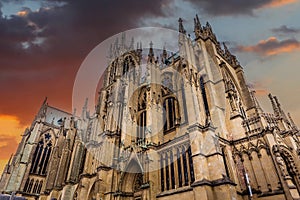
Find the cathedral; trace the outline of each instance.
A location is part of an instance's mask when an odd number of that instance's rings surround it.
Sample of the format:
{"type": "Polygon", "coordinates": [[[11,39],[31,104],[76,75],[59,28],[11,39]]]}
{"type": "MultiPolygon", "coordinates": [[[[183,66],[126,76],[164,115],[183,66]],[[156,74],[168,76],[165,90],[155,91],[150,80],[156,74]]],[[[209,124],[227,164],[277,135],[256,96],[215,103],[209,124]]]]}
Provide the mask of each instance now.
{"type": "Polygon", "coordinates": [[[193,39],[187,34],[181,19],[179,19],[178,42],[178,52],[168,52],[165,48],[159,52],[154,50],[152,42],[146,52],[139,42],[136,48],[123,42],[112,45],[111,52],[115,55],[107,67],[98,96],[95,111],[90,112],[85,103],[80,116],[63,111],[48,104],[47,99],[43,102],[31,125],[22,135],[22,139],[16,151],[7,164],[0,179],[0,199],[60,200],[164,200],[184,198],[194,200],[243,200],[254,199],[269,200],[300,199],[300,153],[299,132],[290,114],[284,111],[277,97],[270,94],[268,95],[273,112],[268,113],[263,110],[255,96],[255,91],[248,87],[242,67],[236,58],[225,45],[220,44],[209,23],[203,26],[196,15],[194,22],[194,34],[193,39]]]}

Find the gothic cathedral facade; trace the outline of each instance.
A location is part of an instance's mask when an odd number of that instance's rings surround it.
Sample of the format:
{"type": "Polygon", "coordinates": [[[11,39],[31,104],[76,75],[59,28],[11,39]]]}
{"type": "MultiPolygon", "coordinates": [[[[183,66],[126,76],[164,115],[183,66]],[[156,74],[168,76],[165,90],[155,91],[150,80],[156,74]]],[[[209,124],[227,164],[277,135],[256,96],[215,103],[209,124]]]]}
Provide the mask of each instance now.
{"type": "Polygon", "coordinates": [[[194,21],[195,40],[187,36],[181,18],[179,22],[179,36],[178,40],[179,52],[171,54],[164,49],[158,56],[151,44],[145,57],[140,44],[136,49],[127,47],[124,43],[113,46],[113,52],[122,49],[129,49],[111,61],[105,73],[95,112],[90,115],[85,104],[81,116],[76,116],[48,105],[47,100],[43,103],[30,128],[25,131],[15,154],[6,165],[0,181],[1,198],[7,195],[14,195],[24,199],[57,200],[166,200],[183,198],[197,200],[235,200],[258,199],[266,200],[291,199],[300,199],[300,153],[299,132],[289,113],[285,113],[276,96],[268,95],[274,112],[268,114],[261,108],[253,90],[247,86],[242,67],[225,45],[221,47],[209,23],[202,27],[197,16],[194,21]],[[144,69],[140,67],[143,59],[146,63],[144,69]]]}

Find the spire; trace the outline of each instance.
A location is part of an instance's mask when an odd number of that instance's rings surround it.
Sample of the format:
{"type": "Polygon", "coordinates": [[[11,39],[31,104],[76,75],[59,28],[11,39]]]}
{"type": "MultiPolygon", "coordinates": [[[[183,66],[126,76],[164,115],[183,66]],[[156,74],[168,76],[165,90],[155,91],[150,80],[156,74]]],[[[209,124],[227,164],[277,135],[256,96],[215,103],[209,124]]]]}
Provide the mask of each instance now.
{"type": "Polygon", "coordinates": [[[129,49],[132,50],[134,49],[134,36],[133,38],[132,36],[130,45],[129,49]]]}
{"type": "Polygon", "coordinates": [[[280,116],[286,121],[287,121],[287,117],[284,111],[282,110],[281,105],[279,102],[278,98],[275,96],[274,95],[274,99],[278,109],[280,116]]]}
{"type": "Polygon", "coordinates": [[[48,98],[46,96],[43,102],[43,105],[47,104],[47,102],[48,98]]]}
{"type": "Polygon", "coordinates": [[[196,18],[194,18],[194,30],[196,38],[199,37],[202,31],[202,29],[200,21],[197,14],[196,13],[196,18]]]}
{"type": "Polygon", "coordinates": [[[253,89],[250,93],[253,100],[255,104],[256,110],[260,113],[264,112],[263,111],[257,99],[255,93],[257,92],[254,90],[253,89]]]}
{"type": "Polygon", "coordinates": [[[179,21],[179,32],[183,34],[186,34],[186,30],[184,29],[183,22],[182,18],[179,18],[178,23],[179,21]]]}
{"type": "Polygon", "coordinates": [[[223,43],[224,50],[225,52],[229,52],[229,51],[226,44],[225,43],[224,41],[223,43]]]}
{"type": "Polygon", "coordinates": [[[206,22],[206,28],[212,31],[212,30],[211,26],[209,22],[206,22]]]}
{"type": "Polygon", "coordinates": [[[274,100],[274,98],[271,93],[268,95],[268,96],[271,102],[271,103],[275,116],[278,117],[280,116],[279,110],[274,100]]]}
{"type": "Polygon", "coordinates": [[[225,55],[229,57],[230,59],[232,55],[231,54],[229,50],[228,49],[227,44],[226,46],[225,42],[223,42],[224,51],[225,55]]]}
{"type": "Polygon", "coordinates": [[[85,101],[85,103],[82,109],[82,118],[86,118],[87,114],[88,116],[88,110],[87,112],[88,106],[88,98],[86,98],[85,101]]]}
{"type": "Polygon", "coordinates": [[[153,63],[155,59],[154,56],[153,45],[152,40],[149,45],[150,45],[148,56],[148,62],[153,63]]]}

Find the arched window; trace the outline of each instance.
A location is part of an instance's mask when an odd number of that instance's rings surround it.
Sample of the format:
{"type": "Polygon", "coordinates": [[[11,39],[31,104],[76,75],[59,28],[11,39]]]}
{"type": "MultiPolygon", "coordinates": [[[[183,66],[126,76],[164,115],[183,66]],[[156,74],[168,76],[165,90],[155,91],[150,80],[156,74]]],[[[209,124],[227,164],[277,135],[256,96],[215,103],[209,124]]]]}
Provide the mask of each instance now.
{"type": "Polygon", "coordinates": [[[139,116],[138,120],[138,124],[137,139],[145,139],[146,127],[147,124],[146,123],[147,118],[146,113],[146,111],[142,111],[139,116]]]}
{"type": "Polygon", "coordinates": [[[31,179],[31,180],[28,187],[27,193],[31,193],[32,188],[34,180],[35,179],[31,179]]]}
{"type": "Polygon", "coordinates": [[[171,177],[171,185],[172,189],[175,189],[175,177],[174,164],[173,153],[174,152],[170,151],[170,163],[171,177]]]}
{"type": "Polygon", "coordinates": [[[26,192],[27,192],[27,191],[29,184],[29,178],[27,178],[23,191],[26,192]]]}
{"type": "Polygon", "coordinates": [[[164,125],[164,131],[170,130],[171,129],[175,127],[176,112],[175,109],[175,98],[173,97],[169,97],[164,100],[163,107],[163,111],[164,117],[163,115],[164,125]]]}
{"type": "Polygon", "coordinates": [[[204,83],[204,80],[202,76],[200,78],[200,87],[203,100],[205,110],[206,114],[206,116],[210,116],[209,107],[207,97],[206,91],[204,83]]]}
{"type": "Polygon", "coordinates": [[[123,68],[122,73],[123,75],[129,71],[129,68],[134,66],[135,65],[132,57],[131,56],[127,56],[129,57],[126,57],[124,63],[123,64],[123,68]]]}
{"type": "Polygon", "coordinates": [[[37,179],[34,185],[33,192],[31,193],[37,193],[38,185],[39,185],[39,181],[37,179]]]}
{"type": "Polygon", "coordinates": [[[46,171],[48,164],[48,162],[50,157],[52,145],[51,141],[50,143],[48,143],[44,151],[45,153],[45,158],[43,155],[44,161],[42,167],[40,169],[41,174],[46,175],[46,171]]]}
{"type": "Polygon", "coordinates": [[[160,163],[161,169],[160,167],[161,175],[161,191],[164,191],[164,160],[163,155],[162,153],[160,159],[160,163]]]}
{"type": "Polygon", "coordinates": [[[189,177],[188,176],[188,168],[187,163],[186,152],[184,147],[182,147],[182,158],[183,162],[184,176],[184,185],[187,186],[188,184],[189,177]]]}
{"type": "Polygon", "coordinates": [[[41,192],[42,187],[43,183],[43,181],[40,181],[37,191],[38,194],[42,193],[41,192]]]}
{"type": "Polygon", "coordinates": [[[178,172],[178,176],[179,182],[178,180],[179,187],[182,187],[182,172],[181,157],[181,153],[179,148],[177,148],[177,164],[178,172]]]}
{"type": "Polygon", "coordinates": [[[169,168],[168,155],[169,154],[165,153],[165,162],[166,176],[166,189],[169,190],[170,188],[170,183],[169,168]]]}
{"type": "Polygon", "coordinates": [[[31,171],[31,173],[36,173],[37,171],[38,166],[40,159],[40,158],[42,154],[44,142],[41,140],[38,144],[35,151],[32,162],[31,171]]]}
{"type": "Polygon", "coordinates": [[[122,72],[123,76],[127,71],[128,73],[129,67],[129,62],[128,57],[127,57],[124,62],[123,65],[123,74],[122,72]]]}
{"type": "Polygon", "coordinates": [[[195,180],[194,174],[193,163],[192,156],[191,147],[188,148],[188,154],[189,166],[190,172],[191,182],[192,184],[195,180]]]}
{"type": "Polygon", "coordinates": [[[160,168],[161,184],[161,191],[173,189],[175,189],[177,185],[178,187],[187,186],[195,181],[194,170],[193,165],[191,148],[187,148],[183,145],[182,145],[173,150],[175,150],[176,151],[170,150],[167,151],[169,152],[162,153],[160,156],[160,164],[161,170],[160,168]],[[176,173],[175,175],[175,171],[176,169],[176,173]]]}
{"type": "Polygon", "coordinates": [[[40,140],[40,141],[37,146],[34,153],[32,163],[30,172],[34,174],[45,175],[46,175],[46,171],[51,153],[52,143],[51,139],[51,135],[48,133],[47,132],[44,136],[44,139],[40,140]]]}

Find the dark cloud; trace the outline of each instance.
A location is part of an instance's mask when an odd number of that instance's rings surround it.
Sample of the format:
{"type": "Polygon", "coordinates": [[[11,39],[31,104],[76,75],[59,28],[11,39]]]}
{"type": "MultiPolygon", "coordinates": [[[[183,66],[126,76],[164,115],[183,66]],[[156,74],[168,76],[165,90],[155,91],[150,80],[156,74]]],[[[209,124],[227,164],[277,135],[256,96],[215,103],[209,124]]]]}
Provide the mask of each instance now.
{"type": "Polygon", "coordinates": [[[23,8],[21,13],[6,18],[0,17],[0,89],[1,93],[0,106],[0,113],[14,115],[18,116],[22,122],[28,123],[32,120],[34,115],[45,96],[49,97],[50,104],[66,109],[70,112],[73,82],[78,68],[85,57],[96,45],[110,36],[125,30],[137,27],[142,19],[149,17],[164,17],[167,9],[172,2],[172,0],[163,1],[159,0],[148,1],[132,0],[121,1],[97,0],[92,0],[86,1],[82,0],[48,1],[44,0],[41,5],[45,6],[37,11],[32,11],[27,8],[23,8]]]}
{"type": "Polygon", "coordinates": [[[271,37],[266,40],[263,40],[259,42],[255,45],[249,46],[238,46],[233,50],[236,52],[252,52],[265,56],[271,56],[280,54],[288,52],[292,52],[300,49],[300,43],[298,40],[294,39],[288,39],[280,41],[275,37],[271,37]]]}
{"type": "Polygon", "coordinates": [[[285,25],[283,25],[278,28],[271,29],[272,32],[280,35],[292,35],[300,33],[300,29],[298,28],[288,27],[285,25]]]}
{"type": "Polygon", "coordinates": [[[229,0],[225,1],[221,0],[185,0],[197,6],[202,10],[207,13],[215,16],[238,15],[253,15],[253,10],[265,7],[270,7],[279,6],[287,4],[296,2],[296,0],[288,0],[284,1],[280,0],[253,0],[249,1],[243,0],[229,0]]]}

